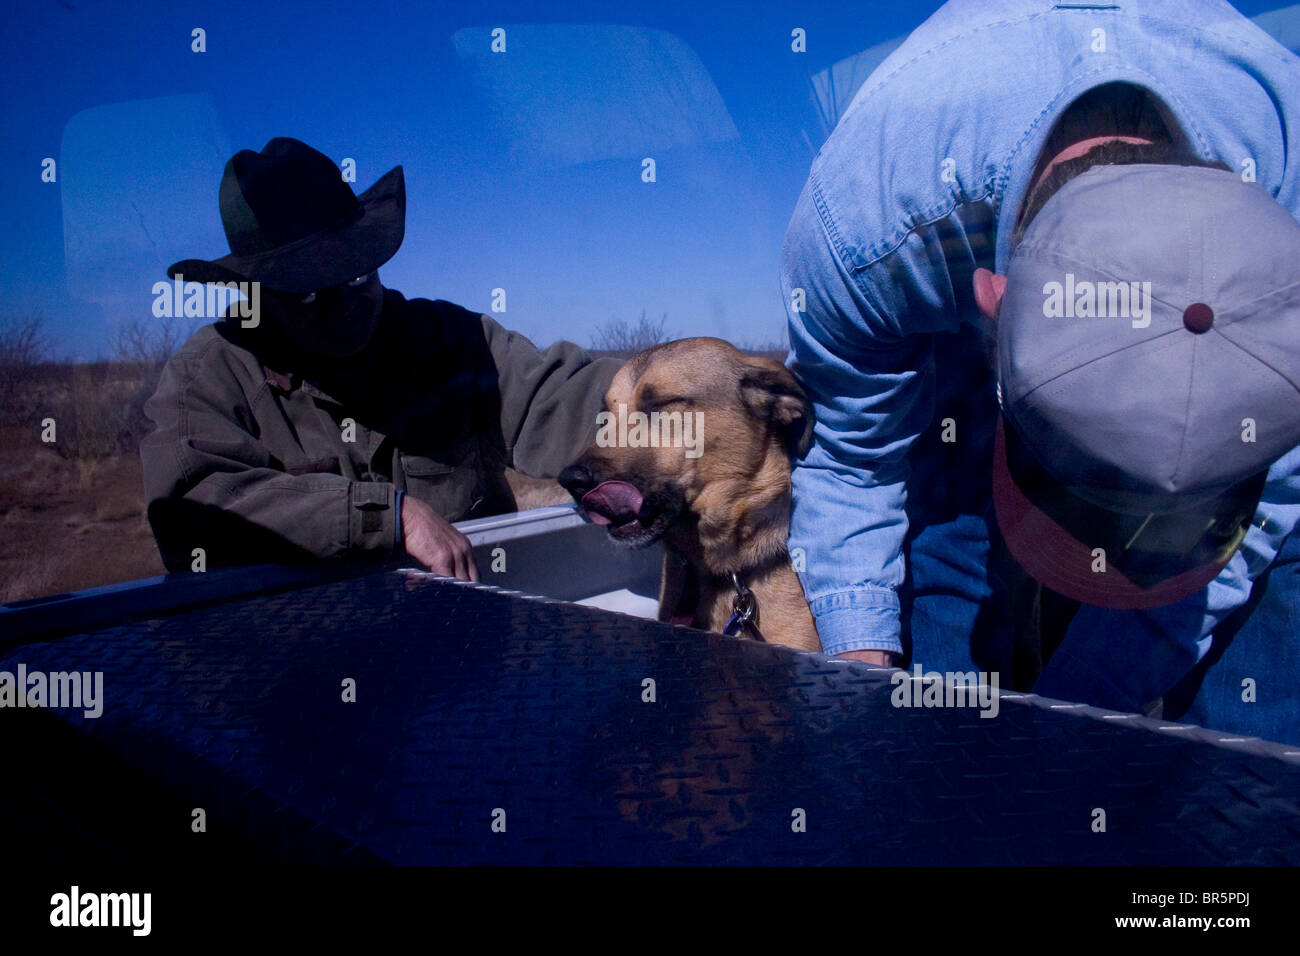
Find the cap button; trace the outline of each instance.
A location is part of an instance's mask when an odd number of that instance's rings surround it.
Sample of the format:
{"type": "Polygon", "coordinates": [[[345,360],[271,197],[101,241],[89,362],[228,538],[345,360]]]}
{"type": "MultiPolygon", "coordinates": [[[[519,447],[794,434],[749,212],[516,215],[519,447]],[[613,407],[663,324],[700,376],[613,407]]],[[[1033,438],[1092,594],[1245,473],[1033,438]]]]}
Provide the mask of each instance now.
{"type": "Polygon", "coordinates": [[[1197,334],[1204,333],[1210,329],[1214,320],[1214,314],[1211,308],[1203,303],[1194,303],[1186,308],[1183,314],[1183,324],[1190,331],[1197,334]]]}

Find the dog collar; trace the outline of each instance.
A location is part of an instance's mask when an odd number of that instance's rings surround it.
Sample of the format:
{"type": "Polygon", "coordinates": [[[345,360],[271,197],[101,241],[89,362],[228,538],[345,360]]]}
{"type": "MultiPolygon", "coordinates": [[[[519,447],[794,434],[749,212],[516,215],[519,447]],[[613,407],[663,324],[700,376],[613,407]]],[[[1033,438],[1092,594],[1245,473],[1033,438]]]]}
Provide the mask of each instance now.
{"type": "Polygon", "coordinates": [[[733,571],[730,576],[735,592],[733,600],[733,612],[722,632],[726,636],[748,636],[760,642],[767,643],[758,628],[758,603],[751,589],[742,584],[737,573],[733,571]]]}

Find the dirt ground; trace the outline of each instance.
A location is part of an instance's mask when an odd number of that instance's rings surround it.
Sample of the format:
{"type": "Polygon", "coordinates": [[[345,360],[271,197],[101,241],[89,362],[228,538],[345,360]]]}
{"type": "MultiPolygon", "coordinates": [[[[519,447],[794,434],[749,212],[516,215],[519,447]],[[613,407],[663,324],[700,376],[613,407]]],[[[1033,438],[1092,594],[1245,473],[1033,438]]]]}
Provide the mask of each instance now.
{"type": "Polygon", "coordinates": [[[0,430],[0,603],[105,585],[165,573],[144,515],[141,467],[137,456],[117,456],[83,462],[63,458],[39,441],[39,434],[18,425],[0,430]]]}

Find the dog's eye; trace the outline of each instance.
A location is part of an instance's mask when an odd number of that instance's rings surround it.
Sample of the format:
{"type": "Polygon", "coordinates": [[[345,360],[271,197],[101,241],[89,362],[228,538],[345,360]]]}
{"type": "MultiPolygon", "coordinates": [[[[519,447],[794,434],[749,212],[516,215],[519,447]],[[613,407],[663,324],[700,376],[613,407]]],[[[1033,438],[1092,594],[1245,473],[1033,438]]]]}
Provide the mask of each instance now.
{"type": "Polygon", "coordinates": [[[693,404],[691,399],[684,397],[668,397],[660,398],[656,397],[651,400],[643,403],[643,410],[647,412],[659,410],[674,405],[685,405],[689,406],[693,404]]]}

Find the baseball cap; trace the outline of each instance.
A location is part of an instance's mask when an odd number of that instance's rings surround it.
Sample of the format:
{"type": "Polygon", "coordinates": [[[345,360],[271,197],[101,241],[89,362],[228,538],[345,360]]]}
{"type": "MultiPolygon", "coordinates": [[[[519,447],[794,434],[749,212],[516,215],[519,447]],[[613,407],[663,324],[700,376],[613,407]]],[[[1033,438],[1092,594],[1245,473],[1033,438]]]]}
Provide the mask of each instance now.
{"type": "Polygon", "coordinates": [[[1261,187],[1223,169],[1166,165],[1106,165],[1092,168],[1066,183],[1039,211],[1011,256],[998,322],[998,398],[1002,413],[994,448],[994,503],[999,527],[1014,558],[1039,582],[1068,597],[1105,608],[1143,609],[1175,602],[1206,586],[1232,558],[1254,516],[1270,464],[1300,442],[1300,224],[1261,187]]]}

